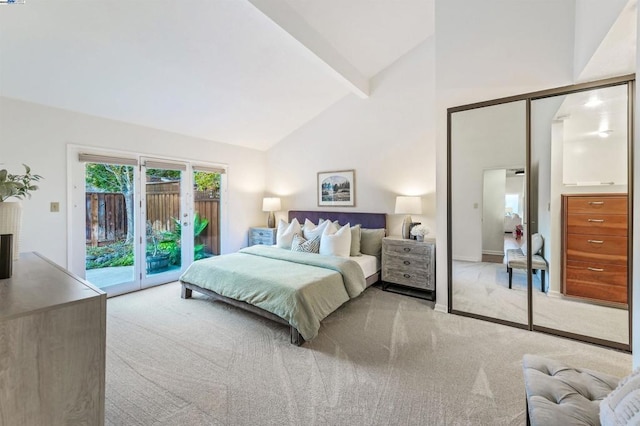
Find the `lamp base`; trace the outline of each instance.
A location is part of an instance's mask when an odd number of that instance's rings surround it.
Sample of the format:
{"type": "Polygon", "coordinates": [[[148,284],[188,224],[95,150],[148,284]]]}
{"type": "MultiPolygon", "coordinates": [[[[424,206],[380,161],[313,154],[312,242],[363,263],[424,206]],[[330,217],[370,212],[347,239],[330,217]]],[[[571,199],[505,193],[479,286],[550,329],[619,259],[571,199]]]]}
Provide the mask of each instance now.
{"type": "Polygon", "coordinates": [[[269,212],[268,220],[267,223],[267,227],[270,228],[275,228],[275,216],[274,212],[269,212]]]}
{"type": "Polygon", "coordinates": [[[410,237],[410,232],[412,221],[411,215],[407,215],[404,219],[402,225],[402,235],[403,239],[409,239],[410,237]]]}

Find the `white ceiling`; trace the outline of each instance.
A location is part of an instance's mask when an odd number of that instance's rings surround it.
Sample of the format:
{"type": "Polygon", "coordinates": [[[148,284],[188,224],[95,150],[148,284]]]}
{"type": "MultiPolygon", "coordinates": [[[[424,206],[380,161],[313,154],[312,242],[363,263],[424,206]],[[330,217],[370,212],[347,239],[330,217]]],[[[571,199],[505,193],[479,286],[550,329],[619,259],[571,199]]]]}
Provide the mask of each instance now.
{"type": "Polygon", "coordinates": [[[24,5],[0,6],[0,95],[27,101],[211,140],[266,150],[346,95],[366,95],[368,80],[434,33],[434,0],[327,0],[314,2],[306,0],[129,0],[30,0],[24,5]]]}

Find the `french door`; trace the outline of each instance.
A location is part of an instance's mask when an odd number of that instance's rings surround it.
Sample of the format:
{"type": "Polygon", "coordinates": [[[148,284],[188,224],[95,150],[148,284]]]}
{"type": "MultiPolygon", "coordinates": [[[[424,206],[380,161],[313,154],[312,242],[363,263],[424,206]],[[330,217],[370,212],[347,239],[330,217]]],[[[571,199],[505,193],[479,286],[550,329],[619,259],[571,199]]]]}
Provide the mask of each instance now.
{"type": "Polygon", "coordinates": [[[192,261],[220,254],[220,185],[224,169],[197,165],[188,162],[142,157],[131,158],[88,154],[78,154],[78,161],[73,173],[71,232],[70,269],[111,296],[177,280],[192,261]],[[82,216],[80,198],[84,201],[84,221],[77,220],[82,216]],[[80,244],[80,225],[83,225],[84,244],[80,244]],[[84,256],[84,263],[79,262],[80,255],[84,256]]]}

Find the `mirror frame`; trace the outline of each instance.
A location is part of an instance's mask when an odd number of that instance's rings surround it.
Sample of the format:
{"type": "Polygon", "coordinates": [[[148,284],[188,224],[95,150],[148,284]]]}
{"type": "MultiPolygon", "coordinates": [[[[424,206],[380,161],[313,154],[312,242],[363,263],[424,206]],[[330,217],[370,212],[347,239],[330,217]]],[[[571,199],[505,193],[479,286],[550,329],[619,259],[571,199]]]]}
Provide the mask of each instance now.
{"type": "MultiPolygon", "coordinates": [[[[632,348],[632,329],[633,295],[632,291],[633,275],[633,250],[633,162],[635,73],[627,75],[533,92],[453,107],[447,109],[447,257],[448,313],[492,322],[532,331],[536,331],[630,352],[632,348]],[[627,129],[628,133],[627,148],[628,237],[627,246],[627,266],[628,270],[627,281],[629,342],[625,344],[535,325],[533,314],[533,296],[532,273],[527,273],[527,316],[528,324],[519,323],[456,310],[453,303],[452,216],[452,114],[458,112],[518,101],[526,101],[526,116],[525,120],[526,134],[525,162],[526,182],[526,215],[531,218],[531,192],[532,188],[530,172],[531,164],[531,101],[619,85],[627,84],[627,129]]],[[[531,254],[531,229],[527,226],[527,252],[531,254]]],[[[527,255],[527,270],[531,271],[531,255],[527,255]]]]}

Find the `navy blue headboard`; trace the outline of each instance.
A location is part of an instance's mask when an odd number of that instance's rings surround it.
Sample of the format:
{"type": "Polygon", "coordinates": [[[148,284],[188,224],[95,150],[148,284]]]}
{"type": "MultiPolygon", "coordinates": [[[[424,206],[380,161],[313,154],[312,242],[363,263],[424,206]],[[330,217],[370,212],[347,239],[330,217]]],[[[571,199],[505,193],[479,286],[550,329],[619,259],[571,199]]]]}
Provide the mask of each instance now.
{"type": "Polygon", "coordinates": [[[300,211],[290,210],[288,213],[288,217],[289,223],[295,217],[302,226],[306,218],[317,224],[320,218],[333,221],[337,220],[342,225],[349,223],[352,225],[361,224],[362,227],[372,229],[386,228],[386,214],[382,213],[368,213],[346,212],[322,211],[300,211]]]}

